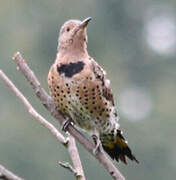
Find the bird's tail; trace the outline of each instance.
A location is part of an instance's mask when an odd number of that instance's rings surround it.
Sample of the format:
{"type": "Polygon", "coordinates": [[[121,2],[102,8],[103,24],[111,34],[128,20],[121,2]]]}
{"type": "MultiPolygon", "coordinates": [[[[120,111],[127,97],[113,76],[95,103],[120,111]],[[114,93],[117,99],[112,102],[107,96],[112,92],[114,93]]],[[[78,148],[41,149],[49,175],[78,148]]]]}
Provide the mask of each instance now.
{"type": "Polygon", "coordinates": [[[137,162],[135,163],[139,163],[139,162],[132,153],[129,147],[128,146],[127,141],[125,141],[125,139],[122,135],[120,130],[118,128],[116,135],[117,136],[115,136],[111,134],[104,134],[100,135],[100,139],[102,143],[103,148],[107,154],[109,154],[112,159],[116,159],[119,162],[120,159],[124,164],[127,164],[126,159],[127,156],[130,160],[137,162]]]}

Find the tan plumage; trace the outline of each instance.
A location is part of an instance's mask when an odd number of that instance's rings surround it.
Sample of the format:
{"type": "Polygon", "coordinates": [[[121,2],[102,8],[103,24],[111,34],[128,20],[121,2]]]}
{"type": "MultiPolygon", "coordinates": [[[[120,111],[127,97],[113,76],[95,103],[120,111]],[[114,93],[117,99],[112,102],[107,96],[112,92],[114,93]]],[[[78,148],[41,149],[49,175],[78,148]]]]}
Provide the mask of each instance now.
{"type": "Polygon", "coordinates": [[[83,21],[75,20],[69,20],[62,26],[58,42],[58,52],[55,63],[51,67],[48,76],[48,82],[52,97],[53,97],[58,109],[71,118],[75,125],[88,132],[92,135],[96,135],[101,140],[104,150],[114,159],[121,160],[126,164],[125,156],[129,157],[132,160],[138,162],[131,152],[124,138],[123,137],[119,128],[117,111],[114,105],[113,95],[109,86],[110,85],[109,80],[105,78],[106,73],[88,54],[86,45],[87,39],[86,27],[91,18],[88,18],[83,21]]]}

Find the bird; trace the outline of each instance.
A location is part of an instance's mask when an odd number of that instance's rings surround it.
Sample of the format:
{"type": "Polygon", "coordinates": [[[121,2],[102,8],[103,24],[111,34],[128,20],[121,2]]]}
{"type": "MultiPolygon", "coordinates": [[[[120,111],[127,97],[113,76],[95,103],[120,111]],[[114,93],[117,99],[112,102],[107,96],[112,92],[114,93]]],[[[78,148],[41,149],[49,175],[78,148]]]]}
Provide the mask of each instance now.
{"type": "Polygon", "coordinates": [[[87,26],[91,19],[91,16],[82,21],[73,19],[66,21],[61,27],[59,35],[56,59],[54,63],[50,68],[48,75],[48,84],[51,95],[56,105],[58,111],[62,112],[65,117],[69,117],[69,121],[74,124],[74,126],[86,132],[92,136],[96,146],[95,150],[99,149],[100,145],[104,150],[113,160],[124,162],[122,163],[127,164],[126,156],[127,157],[134,162],[139,163],[129,147],[127,142],[123,136],[119,124],[119,116],[115,105],[112,91],[110,87],[110,81],[106,76],[106,71],[88,54],[87,45],[88,40],[87,31],[87,26]]]}

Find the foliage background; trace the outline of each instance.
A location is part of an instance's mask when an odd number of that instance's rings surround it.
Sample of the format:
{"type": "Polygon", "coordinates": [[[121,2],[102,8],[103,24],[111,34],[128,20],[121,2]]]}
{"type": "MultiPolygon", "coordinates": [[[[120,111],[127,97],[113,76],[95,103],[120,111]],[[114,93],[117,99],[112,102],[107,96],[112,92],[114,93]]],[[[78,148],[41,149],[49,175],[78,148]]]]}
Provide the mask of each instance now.
{"type": "MultiPolygon", "coordinates": [[[[18,51],[22,52],[31,67],[39,78],[43,87],[48,91],[46,80],[50,65],[54,62],[56,52],[58,33],[61,26],[65,21],[72,18],[77,19],[83,19],[89,16],[93,18],[88,27],[89,42],[88,47],[89,52],[106,70],[111,81],[112,87],[121,117],[120,124],[129,143],[140,163],[139,165],[129,162],[128,167],[121,164],[116,164],[124,175],[129,179],[136,180],[144,180],[153,179],[158,180],[175,179],[176,173],[176,143],[175,139],[176,133],[176,98],[175,98],[176,86],[176,1],[172,0],[163,1],[161,0],[120,0],[91,0],[87,1],[77,0],[73,1],[59,0],[44,1],[42,0],[1,0],[0,13],[0,66],[8,75],[29,100],[32,104],[40,113],[57,126],[57,122],[53,119],[36,98],[32,90],[21,74],[16,69],[16,65],[10,60],[14,52],[18,51]]],[[[60,145],[52,135],[29,115],[23,105],[5,85],[0,79],[0,163],[7,167],[14,172],[28,180],[37,179],[61,179],[73,180],[74,178],[70,173],[57,165],[57,161],[70,161],[66,151],[62,145],[60,145]]],[[[85,172],[88,179],[99,179],[106,180],[111,178],[98,163],[79,145],[78,145],[85,172]]]]}

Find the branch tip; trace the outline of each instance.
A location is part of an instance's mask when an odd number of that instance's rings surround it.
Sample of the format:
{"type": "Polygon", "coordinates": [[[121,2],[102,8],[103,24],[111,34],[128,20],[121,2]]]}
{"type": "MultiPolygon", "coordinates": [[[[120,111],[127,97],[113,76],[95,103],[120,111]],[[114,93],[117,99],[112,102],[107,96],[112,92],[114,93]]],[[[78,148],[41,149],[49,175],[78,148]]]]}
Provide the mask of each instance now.
{"type": "Polygon", "coordinates": [[[15,174],[10,171],[0,164],[0,178],[6,180],[23,180],[23,179],[19,177],[15,174]]]}
{"type": "Polygon", "coordinates": [[[83,176],[79,174],[78,173],[75,168],[74,168],[67,162],[63,162],[59,161],[58,164],[62,167],[66,169],[67,169],[74,174],[74,176],[79,177],[83,176]]]}

